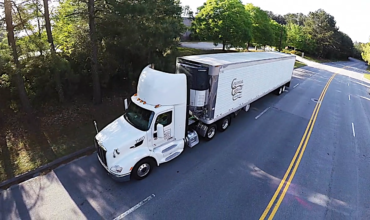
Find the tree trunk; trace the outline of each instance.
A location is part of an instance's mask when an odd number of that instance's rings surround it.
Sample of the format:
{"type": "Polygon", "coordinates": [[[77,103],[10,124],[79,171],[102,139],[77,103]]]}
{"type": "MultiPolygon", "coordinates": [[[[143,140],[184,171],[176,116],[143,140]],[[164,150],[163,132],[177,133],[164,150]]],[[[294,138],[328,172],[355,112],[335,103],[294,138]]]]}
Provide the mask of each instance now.
{"type": "Polygon", "coordinates": [[[89,22],[90,43],[91,50],[90,52],[91,70],[93,81],[93,100],[94,104],[100,104],[102,101],[101,94],[101,90],[100,86],[99,77],[97,69],[97,43],[96,36],[95,17],[95,13],[94,0],[89,0],[88,2],[89,22]]]}
{"type": "Polygon", "coordinates": [[[16,77],[16,82],[21,103],[23,108],[26,113],[31,113],[32,110],[31,105],[29,100],[25,89],[23,77],[21,75],[21,67],[19,62],[18,57],[15,39],[14,34],[14,29],[12,17],[12,4],[10,0],[5,0],[4,3],[5,9],[5,13],[6,27],[8,34],[8,42],[12,49],[13,59],[16,69],[15,73],[16,77]]]}
{"type": "Polygon", "coordinates": [[[225,51],[225,45],[226,47],[225,43],[226,44],[224,40],[223,42],[223,51],[225,51]]]}
{"type": "Polygon", "coordinates": [[[38,33],[38,37],[40,41],[38,44],[39,48],[40,56],[43,56],[43,48],[41,42],[40,44],[42,36],[41,33],[41,27],[39,15],[39,4],[38,0],[36,0],[35,4],[36,6],[36,13],[37,19],[38,33]]]}
{"type": "MultiPolygon", "coordinates": [[[[47,34],[49,45],[50,43],[50,47],[52,58],[54,64],[55,66],[56,61],[57,57],[56,56],[56,52],[54,44],[53,39],[51,28],[49,11],[48,6],[48,0],[43,0],[44,6],[44,10],[45,26],[47,34]]],[[[54,74],[56,85],[56,89],[58,93],[59,99],[59,100],[62,104],[64,101],[64,94],[62,85],[59,71],[54,69],[54,74]]]]}

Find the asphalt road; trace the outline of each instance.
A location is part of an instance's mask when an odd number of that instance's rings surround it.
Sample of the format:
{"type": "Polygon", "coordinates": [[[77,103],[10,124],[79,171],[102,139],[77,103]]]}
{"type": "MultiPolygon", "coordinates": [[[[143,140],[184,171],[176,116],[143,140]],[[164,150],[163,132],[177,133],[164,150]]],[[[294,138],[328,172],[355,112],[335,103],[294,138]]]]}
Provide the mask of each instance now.
{"type": "Polygon", "coordinates": [[[290,88],[282,96],[269,95],[253,103],[249,112],[242,112],[226,132],[217,134],[214,140],[201,143],[193,148],[188,148],[176,159],[155,169],[146,180],[118,183],[109,178],[98,162],[95,154],[84,157],[58,168],[48,174],[34,178],[6,190],[0,192],[0,219],[113,219],[123,214],[128,219],[259,219],[271,200],[296,152],[317,103],[312,99],[318,99],[328,81],[334,73],[337,73],[327,89],[308,142],[293,179],[274,216],[275,219],[370,219],[370,96],[368,92],[370,82],[363,81],[362,75],[366,67],[361,62],[339,62],[325,65],[310,63],[311,66],[296,69],[290,88]]]}

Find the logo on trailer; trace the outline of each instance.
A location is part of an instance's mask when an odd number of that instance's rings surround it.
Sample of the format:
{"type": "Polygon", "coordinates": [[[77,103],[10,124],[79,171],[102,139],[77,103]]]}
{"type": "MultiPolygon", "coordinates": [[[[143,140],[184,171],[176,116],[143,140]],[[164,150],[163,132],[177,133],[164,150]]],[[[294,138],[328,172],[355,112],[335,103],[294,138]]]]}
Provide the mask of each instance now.
{"type": "Polygon", "coordinates": [[[234,79],[233,80],[231,84],[232,91],[231,92],[233,101],[242,97],[242,91],[243,87],[244,83],[243,85],[243,80],[239,80],[236,78],[234,79]]]}

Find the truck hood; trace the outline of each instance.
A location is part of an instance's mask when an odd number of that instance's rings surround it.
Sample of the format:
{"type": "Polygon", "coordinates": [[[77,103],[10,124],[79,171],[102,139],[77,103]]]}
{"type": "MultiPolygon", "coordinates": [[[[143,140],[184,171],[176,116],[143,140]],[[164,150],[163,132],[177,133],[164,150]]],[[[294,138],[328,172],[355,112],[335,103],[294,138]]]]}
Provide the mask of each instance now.
{"type": "Polygon", "coordinates": [[[118,149],[122,151],[126,151],[136,144],[141,144],[144,142],[146,133],[143,131],[137,129],[130,124],[125,120],[123,116],[121,116],[114,121],[108,125],[95,136],[99,144],[105,148],[109,152],[113,151],[114,149],[118,149]]]}

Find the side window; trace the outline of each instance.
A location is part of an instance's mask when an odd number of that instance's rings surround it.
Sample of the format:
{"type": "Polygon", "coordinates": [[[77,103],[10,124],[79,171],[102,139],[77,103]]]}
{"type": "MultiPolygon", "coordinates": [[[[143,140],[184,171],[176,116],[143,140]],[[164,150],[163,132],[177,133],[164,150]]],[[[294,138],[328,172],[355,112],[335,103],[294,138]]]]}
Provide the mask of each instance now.
{"type": "Polygon", "coordinates": [[[168,124],[169,126],[172,122],[172,111],[170,111],[165,113],[164,113],[158,116],[155,122],[154,131],[158,130],[157,129],[157,124],[159,123],[163,125],[165,128],[168,124]]]}

